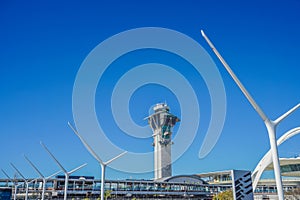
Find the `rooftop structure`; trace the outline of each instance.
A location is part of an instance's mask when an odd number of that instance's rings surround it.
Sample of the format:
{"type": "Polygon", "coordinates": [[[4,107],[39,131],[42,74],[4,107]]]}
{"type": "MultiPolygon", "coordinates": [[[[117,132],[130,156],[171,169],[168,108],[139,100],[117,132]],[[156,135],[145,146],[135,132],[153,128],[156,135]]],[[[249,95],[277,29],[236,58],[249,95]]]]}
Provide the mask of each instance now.
{"type": "MultiPolygon", "coordinates": [[[[293,177],[300,177],[300,157],[295,157],[297,158],[280,158],[280,167],[282,175],[282,176],[293,177]]],[[[272,163],[268,165],[265,170],[274,170],[273,165],[272,163]]]]}

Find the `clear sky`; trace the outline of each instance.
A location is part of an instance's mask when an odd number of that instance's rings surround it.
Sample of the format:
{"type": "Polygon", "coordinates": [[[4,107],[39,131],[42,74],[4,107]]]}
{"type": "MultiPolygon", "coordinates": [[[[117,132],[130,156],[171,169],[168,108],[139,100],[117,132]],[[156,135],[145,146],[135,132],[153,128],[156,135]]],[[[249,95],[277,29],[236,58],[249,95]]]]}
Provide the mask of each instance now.
{"type": "MultiPolygon", "coordinates": [[[[206,132],[211,115],[209,93],[202,79],[190,69],[180,71],[193,86],[199,99],[201,115],[200,127],[196,137],[189,149],[173,164],[173,174],[189,174],[230,169],[238,169],[253,170],[260,159],[269,150],[268,135],[262,121],[224,69],[201,36],[200,29],[204,30],[267,115],[274,119],[300,102],[300,52],[300,0],[274,1],[215,1],[116,1],[42,1],[5,1],[0,2],[0,140],[1,144],[0,159],[0,167],[7,171],[11,176],[14,172],[8,163],[13,162],[27,178],[37,176],[23,158],[24,153],[36,164],[46,176],[59,169],[39,144],[42,140],[67,169],[72,169],[87,161],[88,165],[76,174],[100,176],[100,170],[97,162],[93,159],[67,125],[68,120],[73,123],[72,104],[73,85],[80,66],[89,53],[101,42],[114,35],[126,30],[142,27],[162,27],[178,31],[194,39],[209,53],[216,64],[222,77],[226,92],[227,104],[226,118],[222,134],[213,150],[205,158],[199,159],[198,153],[206,132]]],[[[175,69],[177,64],[183,62],[165,52],[150,50],[150,52],[139,51],[121,58],[108,69],[99,85],[95,96],[97,115],[101,120],[104,131],[110,133],[109,139],[126,150],[139,153],[152,151],[152,138],[140,140],[124,136],[113,120],[109,106],[110,96],[103,95],[113,89],[114,85],[124,72],[123,64],[129,71],[136,63],[136,59],[141,64],[151,62],[161,62],[175,69]]],[[[175,95],[166,88],[156,85],[146,85],[135,92],[131,97],[129,110],[134,122],[140,125],[147,125],[143,118],[149,114],[150,106],[158,102],[167,102],[171,108],[171,112],[180,117],[181,113],[178,101],[175,95]]],[[[279,147],[280,156],[292,157],[300,153],[300,136],[296,136],[279,147]]],[[[300,125],[300,109],[283,122],[278,128],[278,137],[290,129],[300,125]]],[[[111,169],[107,169],[107,178],[115,179],[134,178],[153,178],[153,173],[142,174],[126,173],[111,169]]],[[[179,123],[174,132],[178,129],[179,123]]]]}

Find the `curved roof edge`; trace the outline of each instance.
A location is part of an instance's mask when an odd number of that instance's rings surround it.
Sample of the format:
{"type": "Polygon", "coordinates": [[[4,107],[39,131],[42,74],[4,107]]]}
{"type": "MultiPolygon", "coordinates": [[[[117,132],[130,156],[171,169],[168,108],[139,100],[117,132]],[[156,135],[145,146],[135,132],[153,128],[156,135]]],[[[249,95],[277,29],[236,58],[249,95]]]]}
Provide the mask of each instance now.
{"type": "Polygon", "coordinates": [[[204,184],[209,184],[206,182],[197,175],[177,175],[175,176],[167,177],[159,179],[156,181],[165,182],[171,182],[178,183],[176,182],[185,183],[191,183],[195,184],[193,183],[204,184]]]}

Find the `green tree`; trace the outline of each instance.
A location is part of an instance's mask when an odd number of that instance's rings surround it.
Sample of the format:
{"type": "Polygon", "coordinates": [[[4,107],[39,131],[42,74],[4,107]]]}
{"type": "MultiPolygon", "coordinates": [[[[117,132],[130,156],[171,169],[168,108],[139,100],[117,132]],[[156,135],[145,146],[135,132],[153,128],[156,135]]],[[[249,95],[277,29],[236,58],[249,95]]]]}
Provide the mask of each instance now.
{"type": "Polygon", "coordinates": [[[234,198],[233,199],[233,194],[232,190],[227,190],[222,192],[221,192],[213,196],[213,200],[233,200],[234,198]]]}
{"type": "Polygon", "coordinates": [[[113,191],[109,190],[106,190],[104,193],[104,197],[106,200],[111,197],[111,192],[113,191]]]}

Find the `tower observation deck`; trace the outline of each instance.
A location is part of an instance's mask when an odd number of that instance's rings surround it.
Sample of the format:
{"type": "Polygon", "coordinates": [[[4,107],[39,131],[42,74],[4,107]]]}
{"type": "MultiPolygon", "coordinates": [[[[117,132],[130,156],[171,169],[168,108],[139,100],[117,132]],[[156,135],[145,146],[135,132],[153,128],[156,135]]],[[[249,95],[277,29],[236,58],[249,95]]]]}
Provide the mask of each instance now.
{"type": "Polygon", "coordinates": [[[156,180],[158,179],[172,176],[172,163],[171,156],[172,134],[172,128],[176,123],[180,121],[180,119],[174,115],[169,112],[170,108],[165,103],[161,103],[155,105],[153,109],[154,113],[148,117],[148,122],[153,132],[154,158],[154,179],[156,180]]]}

